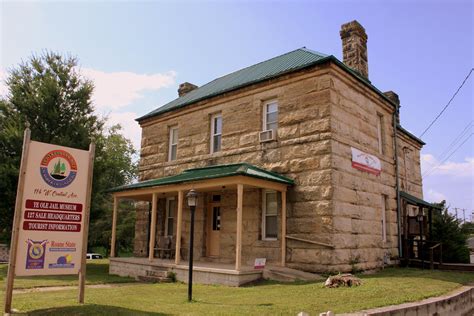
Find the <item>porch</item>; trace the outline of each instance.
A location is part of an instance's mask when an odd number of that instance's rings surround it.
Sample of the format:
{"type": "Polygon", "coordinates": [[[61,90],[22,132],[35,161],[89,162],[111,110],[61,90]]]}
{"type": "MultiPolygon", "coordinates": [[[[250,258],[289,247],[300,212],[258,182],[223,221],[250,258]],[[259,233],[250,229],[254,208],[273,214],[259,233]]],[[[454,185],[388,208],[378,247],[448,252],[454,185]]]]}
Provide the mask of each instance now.
{"type": "MultiPolygon", "coordinates": [[[[154,277],[162,273],[166,274],[170,272],[175,273],[176,279],[181,282],[188,282],[188,262],[182,260],[180,264],[176,264],[174,260],[168,259],[154,259],[131,257],[133,258],[110,258],[110,274],[133,277],[138,279],[142,277],[154,277]]],[[[257,270],[252,266],[242,266],[239,271],[235,270],[233,264],[229,264],[201,261],[195,261],[193,267],[193,282],[203,284],[220,284],[230,286],[239,286],[262,278],[263,274],[263,270],[257,270]]]]}
{"type": "Polygon", "coordinates": [[[192,189],[198,192],[198,204],[196,208],[194,254],[194,278],[197,283],[219,283],[237,286],[261,277],[262,271],[253,269],[253,264],[256,258],[265,258],[269,264],[285,266],[286,262],[286,190],[294,181],[285,177],[248,164],[233,164],[189,169],[177,175],[139,183],[113,189],[114,203],[112,229],[110,273],[133,276],[146,275],[157,267],[164,268],[175,273],[178,280],[185,280],[187,275],[187,262],[189,250],[190,213],[186,204],[185,194],[192,189]],[[146,247],[142,252],[147,258],[116,258],[116,227],[118,208],[120,199],[130,199],[147,203],[149,210],[144,211],[146,224],[139,230],[142,236],[147,236],[146,247]]]}

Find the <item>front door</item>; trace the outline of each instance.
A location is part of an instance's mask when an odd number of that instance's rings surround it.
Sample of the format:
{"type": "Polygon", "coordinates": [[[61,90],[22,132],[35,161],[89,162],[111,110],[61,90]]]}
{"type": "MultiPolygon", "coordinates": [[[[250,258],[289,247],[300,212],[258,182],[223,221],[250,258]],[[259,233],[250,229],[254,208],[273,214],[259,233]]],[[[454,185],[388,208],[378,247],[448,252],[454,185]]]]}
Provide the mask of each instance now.
{"type": "Polygon", "coordinates": [[[221,215],[220,196],[213,196],[213,200],[210,204],[208,208],[207,220],[207,256],[212,257],[219,257],[220,239],[221,215]]]}

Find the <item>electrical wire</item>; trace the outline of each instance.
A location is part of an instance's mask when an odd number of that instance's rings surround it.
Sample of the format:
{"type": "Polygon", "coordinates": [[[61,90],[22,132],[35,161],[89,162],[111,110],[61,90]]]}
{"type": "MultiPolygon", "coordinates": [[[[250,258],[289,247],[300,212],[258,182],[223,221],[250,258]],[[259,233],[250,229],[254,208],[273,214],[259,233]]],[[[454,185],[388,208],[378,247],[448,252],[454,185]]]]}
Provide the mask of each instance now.
{"type": "Polygon", "coordinates": [[[444,112],[448,107],[461,89],[470,76],[474,70],[474,68],[471,68],[468,74],[462,83],[456,91],[449,101],[442,110],[428,126],[419,137],[421,138],[432,126],[444,112]]]}

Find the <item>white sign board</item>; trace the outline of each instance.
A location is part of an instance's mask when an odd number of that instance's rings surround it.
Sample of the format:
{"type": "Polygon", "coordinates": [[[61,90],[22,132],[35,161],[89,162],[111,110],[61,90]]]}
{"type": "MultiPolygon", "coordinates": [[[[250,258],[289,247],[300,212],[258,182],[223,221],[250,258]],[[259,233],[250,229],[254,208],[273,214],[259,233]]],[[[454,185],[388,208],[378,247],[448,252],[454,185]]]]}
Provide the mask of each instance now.
{"type": "Polygon", "coordinates": [[[266,264],[266,258],[257,258],[255,259],[254,268],[257,269],[264,269],[266,264]]]}
{"type": "Polygon", "coordinates": [[[82,255],[83,239],[87,195],[89,162],[89,151],[81,150],[49,144],[31,141],[26,163],[23,198],[21,202],[20,222],[18,240],[15,274],[20,276],[33,275],[53,275],[78,274],[80,270],[82,255]]]}
{"type": "Polygon", "coordinates": [[[381,163],[378,157],[369,154],[361,151],[355,148],[351,147],[352,155],[352,167],[356,169],[380,176],[381,170],[381,163]]]}

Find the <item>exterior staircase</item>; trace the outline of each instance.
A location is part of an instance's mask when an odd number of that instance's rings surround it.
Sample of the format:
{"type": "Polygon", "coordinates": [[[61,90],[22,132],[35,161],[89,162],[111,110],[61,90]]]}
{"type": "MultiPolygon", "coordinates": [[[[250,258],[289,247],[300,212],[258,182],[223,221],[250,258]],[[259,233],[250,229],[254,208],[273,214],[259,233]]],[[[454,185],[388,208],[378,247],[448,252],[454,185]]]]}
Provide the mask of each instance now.
{"type": "Polygon", "coordinates": [[[136,278],[140,281],[150,283],[167,283],[172,282],[171,278],[168,277],[168,268],[165,267],[151,266],[149,270],[146,270],[146,275],[144,276],[139,276],[136,278]]]}
{"type": "Polygon", "coordinates": [[[266,266],[263,272],[263,278],[266,279],[273,280],[281,282],[309,281],[321,281],[325,279],[317,274],[302,271],[285,267],[271,266],[266,266]]]}

